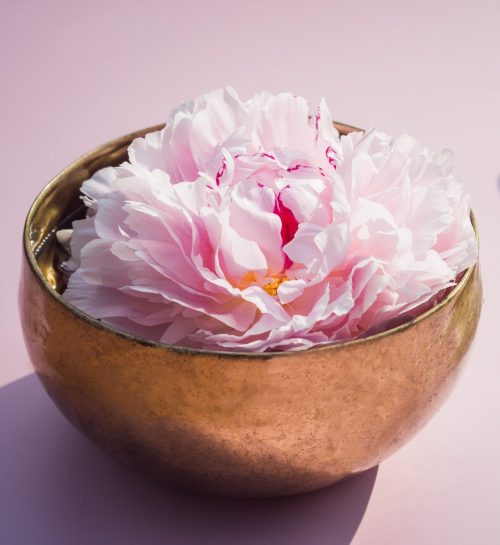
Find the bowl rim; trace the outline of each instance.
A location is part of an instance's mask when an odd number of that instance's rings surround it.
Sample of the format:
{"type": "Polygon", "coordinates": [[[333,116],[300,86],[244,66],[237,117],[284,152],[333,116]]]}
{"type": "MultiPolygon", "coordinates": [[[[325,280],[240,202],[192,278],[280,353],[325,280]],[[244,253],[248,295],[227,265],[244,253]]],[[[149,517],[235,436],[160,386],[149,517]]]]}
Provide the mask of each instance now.
{"type": "MultiPolygon", "coordinates": [[[[56,302],[64,307],[72,314],[96,328],[137,344],[167,351],[171,351],[183,354],[204,355],[213,355],[223,358],[233,358],[268,359],[314,352],[337,350],[353,346],[367,344],[402,332],[429,318],[456,299],[470,281],[475,270],[478,266],[478,261],[464,271],[460,279],[453,287],[448,294],[432,307],[410,320],[397,326],[365,337],[342,341],[336,341],[296,351],[283,351],[262,352],[213,350],[169,344],[149,340],[115,328],[84,312],[69,302],[50,285],[38,265],[30,235],[30,230],[35,214],[45,199],[59,183],[79,165],[110,151],[150,132],[161,130],[166,125],[159,124],[143,129],[137,130],[106,142],[94,148],[82,155],[71,163],[48,182],[39,193],[31,205],[27,214],[23,229],[23,253],[30,268],[30,271],[45,290],[56,302]]],[[[334,121],[335,128],[350,131],[359,131],[363,130],[351,125],[334,121]]],[[[479,244],[479,239],[476,219],[471,208],[470,216],[476,238],[479,244]]]]}

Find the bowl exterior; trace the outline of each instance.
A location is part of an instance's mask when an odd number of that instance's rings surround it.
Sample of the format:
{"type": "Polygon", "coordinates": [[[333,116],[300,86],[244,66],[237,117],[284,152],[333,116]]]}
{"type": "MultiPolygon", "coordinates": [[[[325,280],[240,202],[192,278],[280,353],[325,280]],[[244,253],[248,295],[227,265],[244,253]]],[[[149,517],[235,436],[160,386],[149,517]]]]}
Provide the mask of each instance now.
{"type": "Polygon", "coordinates": [[[149,346],[95,326],[61,305],[34,276],[27,262],[23,267],[20,295],[22,323],[29,354],[44,387],[67,418],[97,444],[118,459],[160,478],[223,494],[254,496],[290,494],[313,490],[377,464],[407,440],[430,417],[453,382],[475,330],[480,310],[481,286],[477,267],[458,296],[430,317],[396,333],[360,343],[270,357],[252,357],[194,353],[149,346]]]}
{"type": "MultiPolygon", "coordinates": [[[[94,322],[63,302],[37,271],[29,241],[25,243],[19,298],[21,320],[27,348],[34,367],[47,392],[67,418],[101,448],[120,461],[140,469],[154,477],[221,494],[243,496],[270,496],[300,493],[317,489],[376,465],[407,441],[431,416],[452,386],[477,327],[482,299],[478,265],[468,271],[451,298],[424,317],[394,331],[358,341],[285,354],[225,354],[184,350],[140,341],[94,322]]],[[[62,182],[73,175],[71,167],[64,172],[62,182]]]]}

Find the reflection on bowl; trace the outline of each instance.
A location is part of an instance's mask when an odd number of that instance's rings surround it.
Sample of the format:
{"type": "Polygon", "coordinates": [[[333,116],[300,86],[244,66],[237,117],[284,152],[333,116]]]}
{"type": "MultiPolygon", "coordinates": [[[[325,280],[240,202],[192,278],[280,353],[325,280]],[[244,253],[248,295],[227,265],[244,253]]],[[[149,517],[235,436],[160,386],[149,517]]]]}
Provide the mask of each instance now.
{"type": "MultiPolygon", "coordinates": [[[[101,167],[122,163],[131,139],[162,127],[156,126],[114,140],[85,155],[53,179],[35,201],[25,222],[23,267],[20,288],[20,311],[26,344],[35,369],[49,395],[69,420],[94,442],[117,459],[138,468],[156,478],[175,481],[192,487],[227,495],[266,496],[300,493],[317,489],[378,464],[410,438],[434,412],[453,383],[477,327],[482,299],[478,265],[469,269],[450,293],[436,306],[410,322],[380,334],[358,340],[315,348],[303,352],[257,353],[230,353],[187,349],[153,343],[119,332],[79,311],[60,296],[65,280],[58,267],[58,249],[53,233],[83,212],[78,195],[81,183],[101,167]]],[[[337,123],[342,134],[356,129],[337,123]]]]}

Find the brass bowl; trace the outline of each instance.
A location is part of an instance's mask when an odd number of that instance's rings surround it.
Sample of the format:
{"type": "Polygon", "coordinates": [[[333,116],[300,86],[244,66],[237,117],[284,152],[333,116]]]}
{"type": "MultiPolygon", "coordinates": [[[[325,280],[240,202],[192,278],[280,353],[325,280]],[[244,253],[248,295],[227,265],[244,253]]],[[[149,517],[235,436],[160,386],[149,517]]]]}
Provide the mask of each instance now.
{"type": "MultiPolygon", "coordinates": [[[[162,127],[156,126],[116,139],[88,153],[55,177],[36,199],[27,216],[24,234],[24,254],[20,290],[20,311],[25,340],[33,365],[47,392],[70,421],[100,447],[120,461],[140,469],[154,477],[221,494],[243,496],[273,496],[313,491],[378,464],[403,444],[428,420],[452,385],[475,332],[479,317],[482,297],[478,266],[471,267],[441,303],[409,323],[367,338],[293,353],[229,353],[188,349],[149,342],[115,330],[77,310],[60,295],[62,279],[57,267],[57,248],[54,232],[79,206],[79,186],[99,168],[123,162],[131,139],[162,127]]],[[[342,134],[356,129],[337,123],[342,134]]]]}

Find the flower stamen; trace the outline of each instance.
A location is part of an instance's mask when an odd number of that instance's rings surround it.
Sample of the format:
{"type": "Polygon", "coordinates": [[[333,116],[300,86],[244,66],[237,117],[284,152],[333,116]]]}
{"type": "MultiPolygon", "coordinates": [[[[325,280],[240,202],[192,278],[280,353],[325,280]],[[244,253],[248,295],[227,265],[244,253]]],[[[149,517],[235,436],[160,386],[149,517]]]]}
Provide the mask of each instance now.
{"type": "Polygon", "coordinates": [[[282,274],[273,274],[271,276],[272,280],[263,286],[263,290],[267,292],[270,296],[277,296],[277,290],[281,284],[290,279],[286,275],[282,274]]]}

